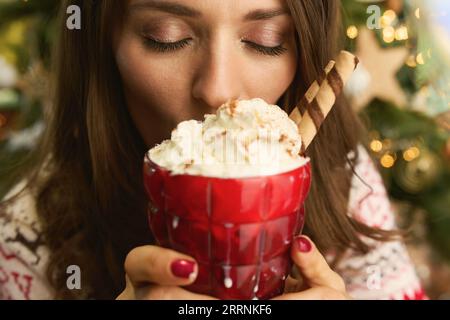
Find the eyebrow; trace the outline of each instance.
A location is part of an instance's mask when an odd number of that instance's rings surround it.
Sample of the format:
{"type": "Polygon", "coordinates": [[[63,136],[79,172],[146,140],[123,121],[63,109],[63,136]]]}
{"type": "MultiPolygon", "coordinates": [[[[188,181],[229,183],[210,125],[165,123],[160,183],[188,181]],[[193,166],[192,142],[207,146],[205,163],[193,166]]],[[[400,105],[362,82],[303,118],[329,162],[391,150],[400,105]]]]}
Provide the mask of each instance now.
{"type": "MultiPolygon", "coordinates": [[[[146,9],[153,9],[173,14],[179,16],[194,18],[197,18],[202,16],[201,12],[195,9],[185,5],[174,2],[165,1],[157,0],[144,0],[136,3],[132,4],[130,8],[131,10],[146,9]]],[[[258,9],[251,11],[244,16],[244,21],[268,20],[275,17],[283,15],[290,15],[290,13],[287,9],[281,8],[277,8],[273,9],[258,9]]]]}
{"type": "Polygon", "coordinates": [[[245,21],[264,20],[268,20],[275,17],[285,15],[290,15],[290,13],[287,9],[281,8],[278,8],[274,9],[260,9],[254,10],[246,14],[244,18],[245,21]]]}
{"type": "Polygon", "coordinates": [[[172,2],[153,0],[146,0],[144,1],[140,1],[131,5],[130,8],[131,10],[146,9],[154,9],[165,12],[173,14],[179,16],[195,18],[202,16],[201,12],[187,6],[172,2]]]}

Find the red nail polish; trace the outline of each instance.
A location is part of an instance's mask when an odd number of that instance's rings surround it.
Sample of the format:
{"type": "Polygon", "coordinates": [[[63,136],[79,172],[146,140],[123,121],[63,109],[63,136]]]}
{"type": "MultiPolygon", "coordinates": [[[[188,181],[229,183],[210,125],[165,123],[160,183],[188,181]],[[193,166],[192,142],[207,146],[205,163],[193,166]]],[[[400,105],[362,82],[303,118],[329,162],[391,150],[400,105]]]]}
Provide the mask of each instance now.
{"type": "Polygon", "coordinates": [[[171,270],[172,274],[176,276],[176,277],[188,279],[194,272],[195,270],[195,262],[181,259],[179,260],[175,260],[171,265],[171,270]]]}
{"type": "Polygon", "coordinates": [[[303,237],[299,237],[294,240],[294,244],[297,250],[303,253],[306,253],[312,250],[312,246],[311,242],[307,239],[303,237]]]}

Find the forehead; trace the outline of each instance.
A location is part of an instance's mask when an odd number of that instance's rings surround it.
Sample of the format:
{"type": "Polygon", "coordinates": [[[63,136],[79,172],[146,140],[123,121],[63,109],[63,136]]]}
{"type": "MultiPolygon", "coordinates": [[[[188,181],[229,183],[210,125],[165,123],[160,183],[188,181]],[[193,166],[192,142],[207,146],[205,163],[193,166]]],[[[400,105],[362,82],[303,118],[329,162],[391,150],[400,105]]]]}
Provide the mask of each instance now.
{"type": "Polygon", "coordinates": [[[218,20],[223,19],[241,19],[254,20],[270,18],[270,15],[276,16],[281,15],[288,15],[289,11],[285,0],[128,0],[130,11],[140,11],[149,10],[165,12],[177,15],[195,18],[205,18],[218,20]]]}

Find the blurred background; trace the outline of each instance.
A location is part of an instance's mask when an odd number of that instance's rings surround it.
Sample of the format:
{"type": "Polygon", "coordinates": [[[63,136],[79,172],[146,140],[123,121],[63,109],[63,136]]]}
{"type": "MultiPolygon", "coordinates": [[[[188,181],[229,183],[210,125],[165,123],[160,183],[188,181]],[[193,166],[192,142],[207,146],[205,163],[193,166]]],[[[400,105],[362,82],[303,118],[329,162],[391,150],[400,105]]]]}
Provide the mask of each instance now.
{"type": "MultiPolygon", "coordinates": [[[[378,1],[356,0],[341,0],[343,6],[347,49],[357,54],[361,63],[346,88],[347,97],[370,130],[366,143],[381,171],[398,215],[399,226],[412,230],[408,247],[427,292],[431,299],[450,299],[450,0],[385,0],[378,1]]],[[[12,178],[11,173],[35,145],[45,126],[42,120],[42,115],[51,103],[48,92],[51,58],[50,52],[55,39],[55,18],[59,0],[0,0],[0,197],[5,193],[12,178]]]]}

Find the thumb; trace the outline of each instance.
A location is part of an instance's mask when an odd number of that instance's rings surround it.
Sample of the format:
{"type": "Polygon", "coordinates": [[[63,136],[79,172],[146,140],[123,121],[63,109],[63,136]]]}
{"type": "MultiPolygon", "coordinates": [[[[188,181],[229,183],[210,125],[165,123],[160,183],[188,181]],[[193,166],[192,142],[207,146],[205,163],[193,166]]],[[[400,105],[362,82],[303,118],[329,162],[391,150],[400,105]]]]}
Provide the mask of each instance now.
{"type": "Polygon", "coordinates": [[[126,285],[124,290],[116,298],[116,300],[130,300],[134,299],[135,295],[135,291],[130,279],[129,279],[128,275],[125,275],[125,279],[126,285]]]}
{"type": "Polygon", "coordinates": [[[311,240],[305,236],[298,236],[293,240],[293,244],[291,248],[291,256],[293,261],[297,267],[299,272],[303,278],[304,282],[311,287],[325,287],[332,288],[341,292],[345,292],[345,285],[343,279],[335,272],[330,268],[326,260],[311,240]]]}

